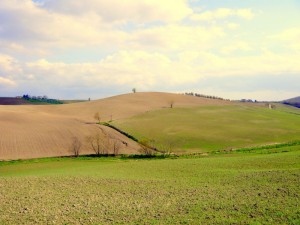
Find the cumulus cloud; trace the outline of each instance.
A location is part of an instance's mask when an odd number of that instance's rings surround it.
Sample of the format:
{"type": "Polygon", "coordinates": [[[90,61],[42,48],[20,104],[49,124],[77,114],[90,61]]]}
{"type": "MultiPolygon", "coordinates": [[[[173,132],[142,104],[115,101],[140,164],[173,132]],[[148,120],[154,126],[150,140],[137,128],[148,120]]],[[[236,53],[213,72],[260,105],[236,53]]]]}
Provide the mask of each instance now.
{"type": "Polygon", "coordinates": [[[273,40],[278,41],[282,43],[286,46],[294,50],[296,50],[300,51],[300,28],[289,28],[275,35],[270,36],[270,39],[273,40]]]}
{"type": "Polygon", "coordinates": [[[99,16],[92,14],[88,14],[83,17],[79,17],[71,15],[66,15],[54,12],[50,12],[29,0],[25,0],[21,2],[16,0],[2,0],[0,8],[0,38],[1,42],[5,42],[5,46],[17,47],[24,52],[24,48],[31,49],[34,51],[42,53],[49,52],[54,48],[84,47],[88,45],[104,45],[113,42],[117,43],[124,37],[125,33],[122,31],[116,29],[111,25],[104,23],[99,16]]]}
{"type": "Polygon", "coordinates": [[[143,90],[174,90],[192,86],[210,77],[221,78],[233,76],[245,77],[267,74],[271,80],[273,75],[300,74],[299,58],[300,50],[299,28],[287,29],[276,35],[258,33],[252,28],[257,23],[254,10],[247,8],[221,8],[214,10],[204,11],[202,6],[194,7],[185,0],[168,0],[164,1],[156,0],[90,0],[84,1],[63,0],[40,0],[34,2],[30,0],[1,0],[0,9],[0,81],[1,85],[0,94],[3,94],[3,90],[19,88],[27,92],[29,88],[35,90],[46,90],[39,94],[63,93],[84,93],[90,90],[99,91],[99,87],[116,91],[122,89],[130,90],[133,86],[143,90]],[[271,48],[278,44],[289,47],[283,52],[271,48]],[[251,26],[242,26],[242,20],[250,20],[251,26]],[[274,43],[264,46],[270,39],[274,43]],[[268,46],[272,47],[268,50],[260,51],[268,46]],[[91,56],[96,53],[98,58],[91,56]],[[75,61],[76,56],[79,60],[75,61]]]}
{"type": "Polygon", "coordinates": [[[225,54],[229,54],[234,52],[236,51],[240,51],[247,52],[252,50],[252,48],[249,43],[242,41],[238,41],[230,45],[222,47],[221,50],[221,52],[225,54]]]}
{"type": "Polygon", "coordinates": [[[54,84],[58,79],[64,86],[69,87],[75,85],[92,86],[97,85],[124,86],[136,86],[147,89],[152,88],[159,84],[172,85],[177,85],[199,79],[195,74],[191,74],[192,71],[187,67],[171,60],[167,57],[161,54],[155,53],[150,54],[142,51],[120,51],[120,52],[113,54],[98,62],[94,63],[75,63],[71,64],[61,63],[51,63],[44,59],[33,62],[27,64],[25,70],[28,73],[35,73],[36,79],[45,82],[54,84]],[[178,74],[184,74],[182,73],[188,74],[185,76],[178,76],[178,74]]]}
{"type": "Polygon", "coordinates": [[[7,78],[1,77],[0,75],[0,86],[3,86],[4,88],[7,87],[12,87],[16,86],[16,83],[13,81],[7,78]]]}
{"type": "Polygon", "coordinates": [[[209,77],[215,77],[238,76],[242,77],[255,76],[258,74],[269,74],[270,78],[274,75],[295,74],[300,73],[300,66],[298,62],[299,55],[293,55],[292,59],[284,55],[277,55],[273,53],[266,52],[259,56],[248,56],[240,57],[232,56],[224,58],[215,54],[203,52],[193,51],[181,53],[174,58],[158,53],[149,53],[142,51],[120,51],[116,53],[108,56],[99,62],[91,63],[75,63],[53,62],[43,59],[23,64],[19,63],[15,68],[20,67],[22,72],[12,70],[11,73],[19,75],[13,77],[16,82],[34,81],[39,86],[46,86],[54,88],[63,88],[82,87],[83,89],[89,87],[114,86],[115,88],[123,86],[129,87],[133,86],[148,90],[157,87],[177,87],[188,84],[193,84],[209,77]]]}
{"type": "Polygon", "coordinates": [[[121,0],[91,0],[83,1],[63,0],[65,1],[57,0],[49,0],[44,2],[40,5],[46,9],[55,12],[65,13],[80,16],[88,14],[96,14],[103,20],[109,23],[116,22],[127,22],[129,21],[139,23],[143,23],[155,21],[162,21],[166,22],[179,21],[189,15],[192,11],[186,0],[163,0],[165,1],[157,0],[129,0],[125,1],[121,0]]]}
{"type": "Polygon", "coordinates": [[[232,30],[234,30],[240,27],[240,25],[235,23],[229,23],[227,24],[227,28],[228,28],[232,30]]]}
{"type": "Polygon", "coordinates": [[[189,19],[196,21],[209,21],[223,19],[230,17],[236,17],[244,19],[252,19],[254,16],[254,12],[250,9],[244,8],[246,9],[238,9],[224,8],[220,8],[213,11],[206,11],[202,13],[195,13],[189,17],[191,18],[189,19]]]}
{"type": "Polygon", "coordinates": [[[210,48],[218,38],[220,38],[226,35],[223,29],[218,27],[210,27],[210,28],[198,26],[197,27],[180,25],[166,25],[168,26],[163,26],[145,29],[139,30],[132,33],[130,40],[131,46],[139,47],[144,49],[148,47],[156,49],[160,49],[160,51],[165,51],[182,50],[186,51],[190,49],[196,49],[201,50],[210,48]]]}

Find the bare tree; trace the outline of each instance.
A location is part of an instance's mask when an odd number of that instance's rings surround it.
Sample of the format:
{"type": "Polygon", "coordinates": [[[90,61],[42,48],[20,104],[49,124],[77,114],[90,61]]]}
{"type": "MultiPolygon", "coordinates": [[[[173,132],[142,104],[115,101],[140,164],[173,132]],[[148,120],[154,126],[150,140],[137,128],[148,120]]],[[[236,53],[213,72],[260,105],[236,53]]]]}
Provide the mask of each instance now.
{"type": "Polygon", "coordinates": [[[87,137],[86,140],[91,149],[95,152],[95,154],[99,156],[99,155],[108,154],[109,146],[110,148],[109,138],[104,134],[98,133],[98,132],[95,134],[87,137]]]}
{"type": "Polygon", "coordinates": [[[170,100],[172,101],[169,101],[170,108],[174,108],[173,107],[175,103],[174,100],[170,100]]]}
{"type": "Polygon", "coordinates": [[[101,155],[102,153],[102,138],[100,134],[98,133],[94,135],[92,135],[87,137],[86,139],[88,143],[88,144],[93,151],[94,151],[96,155],[101,155]]]}
{"type": "Polygon", "coordinates": [[[94,115],[94,119],[95,119],[100,123],[101,118],[99,112],[96,112],[94,115]]]}
{"type": "Polygon", "coordinates": [[[134,93],[136,93],[136,88],[133,88],[132,91],[134,93]]]}
{"type": "Polygon", "coordinates": [[[114,155],[118,155],[119,153],[120,148],[121,146],[120,141],[116,139],[112,139],[111,141],[111,145],[113,152],[114,155]]]}
{"type": "Polygon", "coordinates": [[[103,137],[102,146],[102,154],[107,154],[109,153],[110,145],[110,139],[106,136],[103,137]]]}
{"type": "Polygon", "coordinates": [[[76,137],[74,137],[73,136],[71,145],[70,147],[70,151],[75,155],[73,156],[78,157],[80,153],[80,151],[82,144],[80,140],[76,137]]]}

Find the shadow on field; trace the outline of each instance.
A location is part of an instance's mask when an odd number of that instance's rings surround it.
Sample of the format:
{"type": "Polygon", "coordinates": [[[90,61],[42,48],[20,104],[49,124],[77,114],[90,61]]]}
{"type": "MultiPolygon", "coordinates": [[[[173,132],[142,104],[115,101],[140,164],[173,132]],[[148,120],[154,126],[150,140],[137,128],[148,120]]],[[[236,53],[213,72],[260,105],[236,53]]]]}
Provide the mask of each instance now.
{"type": "MultiPolygon", "coordinates": [[[[81,155],[77,158],[83,158],[81,157],[88,158],[111,158],[113,157],[123,159],[158,159],[173,158],[178,156],[170,155],[166,155],[162,154],[156,155],[157,154],[148,155],[134,154],[130,155],[126,155],[104,154],[99,155],[95,154],[90,154],[88,155],[81,155]]],[[[76,158],[77,157],[71,156],[68,157],[72,158],[76,158]]]]}

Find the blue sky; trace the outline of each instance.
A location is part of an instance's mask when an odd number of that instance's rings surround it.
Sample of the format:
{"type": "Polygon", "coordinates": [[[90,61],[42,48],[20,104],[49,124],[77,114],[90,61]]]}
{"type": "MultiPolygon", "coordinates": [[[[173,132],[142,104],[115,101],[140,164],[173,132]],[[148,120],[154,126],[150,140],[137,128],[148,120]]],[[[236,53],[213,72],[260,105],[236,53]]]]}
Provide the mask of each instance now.
{"type": "Polygon", "coordinates": [[[86,99],[90,97],[94,99],[130,92],[133,87],[140,91],[195,92],[233,99],[248,98],[262,100],[282,100],[300,95],[300,2],[296,0],[279,1],[253,0],[245,1],[221,0],[126,0],[88,0],[84,1],[62,0],[2,0],[0,7],[0,96],[15,96],[27,93],[34,95],[47,95],[54,98],[69,99],[86,99]]]}

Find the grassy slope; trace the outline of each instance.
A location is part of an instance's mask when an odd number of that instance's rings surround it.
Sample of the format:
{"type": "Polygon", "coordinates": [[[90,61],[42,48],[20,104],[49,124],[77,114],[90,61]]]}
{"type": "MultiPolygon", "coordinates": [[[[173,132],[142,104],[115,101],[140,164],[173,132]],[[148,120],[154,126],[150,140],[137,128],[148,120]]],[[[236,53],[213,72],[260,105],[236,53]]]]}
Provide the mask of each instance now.
{"type": "Polygon", "coordinates": [[[146,113],[127,119],[117,121],[112,124],[140,139],[146,138],[155,140],[159,149],[162,145],[170,142],[174,142],[176,152],[208,151],[256,145],[260,145],[268,143],[277,143],[300,139],[300,110],[294,108],[281,106],[276,110],[272,110],[261,107],[241,105],[239,106],[210,106],[191,108],[181,108],[167,109],[146,113]]]}
{"type": "Polygon", "coordinates": [[[235,223],[244,224],[299,224],[300,220],[299,200],[300,162],[300,146],[295,146],[283,149],[288,152],[266,154],[231,154],[201,158],[154,160],[125,160],[109,158],[91,159],[82,158],[76,159],[47,159],[18,162],[0,162],[0,224],[20,223],[24,224],[75,223],[94,224],[101,223],[152,224],[231,224],[235,223]]]}

